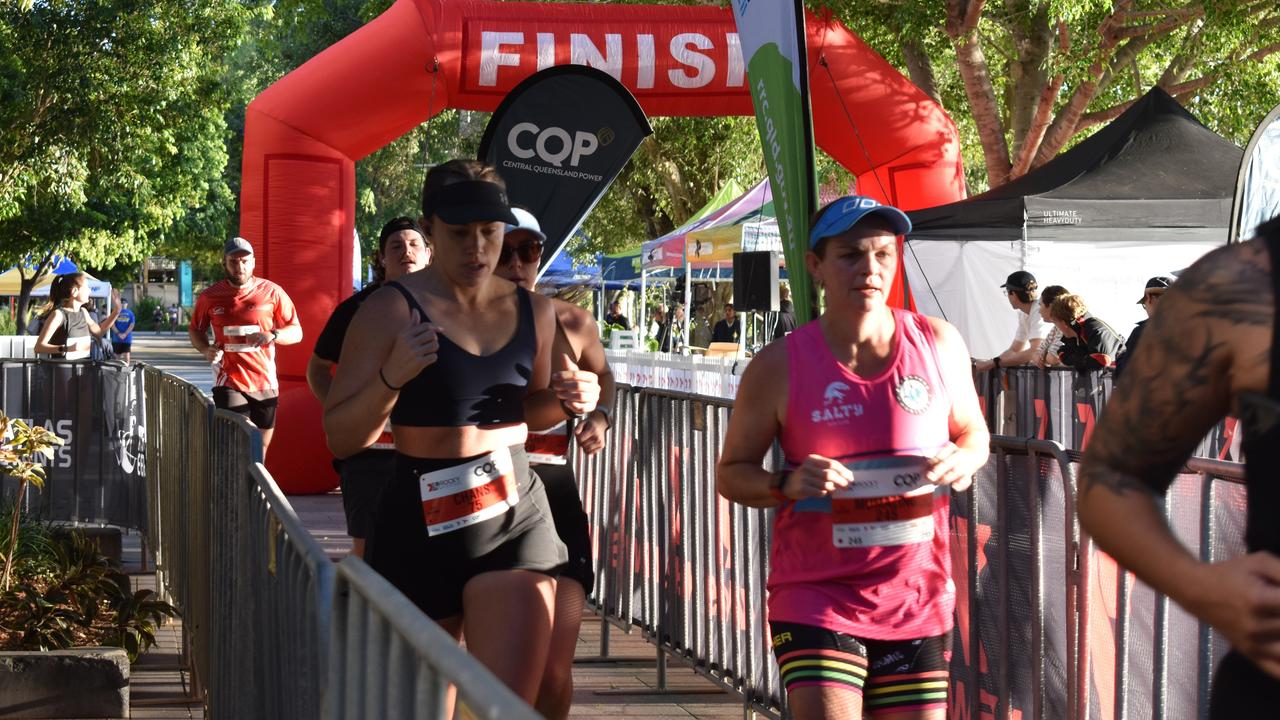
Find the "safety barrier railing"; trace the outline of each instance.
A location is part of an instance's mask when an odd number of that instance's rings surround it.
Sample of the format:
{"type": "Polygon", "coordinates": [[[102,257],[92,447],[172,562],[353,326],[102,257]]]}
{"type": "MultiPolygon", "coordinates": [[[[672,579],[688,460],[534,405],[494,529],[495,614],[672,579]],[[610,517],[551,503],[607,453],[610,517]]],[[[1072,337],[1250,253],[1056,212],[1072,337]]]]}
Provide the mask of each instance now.
{"type": "MultiPolygon", "coordinates": [[[[1114,389],[1115,378],[1111,371],[1079,372],[1066,368],[1013,367],[974,373],[975,382],[988,427],[993,435],[1056,441],[1070,451],[1083,451],[1114,389]]],[[[1227,460],[1235,449],[1237,421],[1227,417],[1206,435],[1193,455],[1227,460]]]]}
{"type": "MultiPolygon", "coordinates": [[[[957,584],[957,618],[952,666],[951,717],[1118,718],[1141,702],[1137,679],[1156,669],[1151,686],[1161,693],[1185,680],[1182,674],[1168,675],[1168,659],[1177,647],[1179,656],[1198,658],[1190,685],[1201,689],[1189,702],[1196,708],[1207,698],[1208,674],[1222,644],[1206,627],[1177,620],[1178,610],[1165,607],[1152,616],[1150,633],[1113,607],[1109,626],[1101,622],[1097,598],[1105,595],[1097,570],[1107,559],[1093,548],[1076,521],[1075,454],[1051,440],[993,436],[991,459],[976,477],[973,490],[953,495],[951,524],[953,575],[957,584]],[[1157,664],[1142,665],[1143,653],[1132,649],[1155,644],[1157,664]],[[1110,644],[1120,643],[1119,663],[1107,660],[1110,644]]],[[[730,401],[688,394],[619,386],[614,412],[615,425],[604,450],[592,457],[577,455],[575,464],[595,543],[597,574],[589,600],[604,618],[600,655],[607,656],[609,626],[638,629],[666,655],[677,658],[741,697],[745,708],[778,718],[783,700],[765,621],[765,596],[772,513],[728,503],[715,493],[714,468],[731,408],[730,401]]],[[[1175,529],[1181,516],[1213,519],[1198,530],[1206,540],[1188,543],[1210,561],[1237,553],[1244,498],[1188,475],[1176,482],[1167,505],[1175,529]]],[[[1239,477],[1240,465],[1195,458],[1189,467],[1204,477],[1239,477]]],[[[1130,581],[1135,590],[1120,594],[1120,609],[1147,589],[1130,581]]],[[[665,688],[665,664],[659,661],[659,688],[665,688]]]]}
{"type": "Polygon", "coordinates": [[[12,336],[0,335],[0,359],[18,359],[35,357],[34,348],[36,337],[28,335],[18,335],[12,336]]]}
{"type": "Polygon", "coordinates": [[[357,558],[346,558],[338,567],[334,601],[325,720],[380,718],[427,720],[449,717],[450,687],[456,688],[459,705],[466,710],[457,716],[509,720],[534,720],[540,716],[491,675],[475,658],[461,649],[454,640],[386,580],[357,558]]]}
{"type": "Polygon", "coordinates": [[[148,505],[146,543],[154,555],[157,591],[180,608],[183,616],[184,657],[192,674],[192,695],[196,698],[204,697],[204,682],[211,674],[211,649],[214,624],[212,616],[210,560],[210,471],[214,453],[211,446],[212,405],[194,385],[149,367],[144,370],[145,416],[148,420],[145,432],[146,451],[145,470],[148,505]]]}
{"type": "MultiPolygon", "coordinates": [[[[0,366],[0,407],[57,423],[66,406],[75,408],[73,443],[95,453],[123,434],[137,444],[136,458],[112,452],[111,462],[137,468],[129,483],[67,482],[71,508],[85,508],[83,495],[139,497],[143,507],[132,526],[144,531],[146,546],[153,552],[158,592],[179,607],[183,621],[183,664],[191,673],[191,702],[206,701],[210,718],[336,718],[342,705],[327,708],[330,675],[341,678],[345,697],[369,697],[388,688],[388,678],[347,663],[356,645],[403,689],[405,677],[430,677],[439,686],[457,685],[472,718],[532,718],[534,713],[448,638],[448,648],[439,642],[439,630],[395,589],[349,573],[342,587],[341,608],[335,608],[335,566],[304,527],[262,464],[261,434],[241,416],[216,409],[196,386],[147,366],[125,369],[113,364],[36,361],[4,362],[0,366]],[[123,412],[126,403],[99,389],[121,378],[136,378],[136,407],[123,412]],[[106,417],[115,413],[137,418],[137,429],[124,434],[106,417]],[[371,618],[380,612],[385,621],[360,625],[375,636],[352,626],[352,606],[371,618]],[[57,400],[75,391],[90,399],[69,406],[57,400]],[[343,642],[331,642],[331,627],[343,632],[343,642]]],[[[410,694],[419,701],[417,714],[396,710],[385,717],[435,718],[439,705],[420,684],[410,694]]],[[[78,463],[88,450],[80,449],[73,456],[78,463]]]]}
{"type": "MultiPolygon", "coordinates": [[[[446,650],[430,632],[441,632],[393,586],[347,577],[338,596],[334,565],[297,517],[291,505],[262,465],[261,434],[241,416],[212,408],[190,385],[150,369],[163,406],[154,417],[170,424],[155,429],[161,462],[157,464],[157,505],[160,509],[157,557],[168,555],[167,573],[182,580],[184,620],[197,670],[202,669],[210,718],[271,717],[297,720],[340,716],[347,697],[369,697],[387,689],[388,678],[423,675],[422,667],[431,667],[438,682],[459,687],[473,718],[533,718],[533,712],[452,642],[446,650]],[[354,632],[350,624],[353,598],[363,608],[379,608],[394,615],[382,626],[370,621],[354,632]],[[378,672],[357,671],[349,662],[354,644],[362,645],[365,658],[377,662],[378,672]],[[345,695],[326,697],[339,678],[345,695]],[[172,467],[184,455],[188,471],[172,467]],[[331,640],[335,626],[343,641],[331,640]],[[175,414],[186,411],[186,424],[175,414]]],[[[420,711],[347,717],[437,718],[435,701],[424,701],[425,686],[416,685],[411,695],[420,711]]]]}
{"type": "MultiPolygon", "coordinates": [[[[1212,670],[1229,648],[1224,639],[1209,627],[1123,570],[1082,535],[1082,576],[1090,585],[1081,614],[1081,641],[1088,651],[1080,660],[1082,669],[1078,691],[1081,696],[1079,718],[1095,717],[1094,708],[1109,706],[1114,717],[1187,718],[1208,718],[1212,670]]],[[[1216,562],[1243,554],[1247,497],[1242,464],[1193,457],[1168,489],[1162,507],[1175,536],[1204,562],[1216,562]]]]}

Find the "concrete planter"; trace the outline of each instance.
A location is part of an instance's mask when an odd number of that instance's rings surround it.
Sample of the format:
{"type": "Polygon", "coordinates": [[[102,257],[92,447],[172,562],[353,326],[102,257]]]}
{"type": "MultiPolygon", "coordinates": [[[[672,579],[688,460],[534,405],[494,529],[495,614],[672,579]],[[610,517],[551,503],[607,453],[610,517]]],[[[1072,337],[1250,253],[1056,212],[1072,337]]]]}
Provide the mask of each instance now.
{"type": "Polygon", "coordinates": [[[0,652],[0,719],[17,718],[129,718],[129,685],[130,667],[127,654],[122,648],[104,647],[89,647],[45,652],[12,651],[0,652]]]}

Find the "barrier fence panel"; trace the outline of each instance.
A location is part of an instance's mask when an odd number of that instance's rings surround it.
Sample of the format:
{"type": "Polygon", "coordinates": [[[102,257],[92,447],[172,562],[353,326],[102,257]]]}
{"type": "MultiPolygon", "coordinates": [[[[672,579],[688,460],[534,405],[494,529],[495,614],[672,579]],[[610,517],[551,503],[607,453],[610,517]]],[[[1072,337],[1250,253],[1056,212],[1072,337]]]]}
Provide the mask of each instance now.
{"type": "MultiPolygon", "coordinates": [[[[1190,720],[1207,717],[1212,670],[1228,649],[1225,640],[1206,625],[1121,569],[1085,536],[1084,540],[1088,601],[1082,612],[1082,626],[1088,629],[1080,691],[1090,719],[1108,720],[1112,718],[1190,720]]],[[[1167,491],[1163,506],[1166,517],[1179,541],[1205,562],[1218,562],[1243,554],[1246,498],[1243,465],[1194,457],[1167,491]]]]}
{"type": "MultiPolygon", "coordinates": [[[[1194,717],[1207,696],[1211,668],[1226,649],[1215,635],[1122,574],[1083,537],[1076,520],[1075,456],[1059,441],[1029,437],[992,436],[992,458],[975,479],[974,490],[956,494],[952,502],[953,575],[957,584],[957,622],[952,665],[951,718],[1108,719],[1194,717]]],[[[714,468],[731,408],[730,401],[675,392],[621,386],[615,404],[615,425],[604,450],[595,456],[574,459],[597,548],[597,581],[590,600],[610,621],[623,627],[637,626],[661,648],[742,695],[745,704],[776,715],[783,703],[765,622],[765,591],[771,514],[729,503],[715,494],[714,468]]],[[[1240,477],[1241,465],[1196,458],[1171,489],[1167,512],[1179,537],[1208,561],[1238,553],[1243,525],[1243,487],[1210,479],[1240,477]]],[[[1027,405],[1046,433],[1080,445],[1091,428],[1081,422],[1095,402],[1104,401],[1110,385],[1067,372],[1012,377],[1010,386],[1046,399],[1042,406],[1027,405]]]]}
{"type": "MultiPolygon", "coordinates": [[[[145,460],[144,456],[146,420],[140,367],[125,364],[36,360],[0,360],[0,412],[40,425],[57,434],[64,442],[44,464],[47,474],[43,490],[28,486],[23,503],[27,512],[46,521],[98,523],[139,530],[146,528],[145,460]]],[[[3,480],[3,497],[13,499],[18,485],[14,479],[3,480]]]]}
{"type": "MultiPolygon", "coordinates": [[[[1114,377],[1110,371],[1080,372],[1064,368],[1013,367],[974,373],[975,383],[986,420],[992,434],[1055,441],[1070,451],[1083,451],[1114,388],[1114,377]]],[[[1199,457],[1226,459],[1238,456],[1236,438],[1237,421],[1228,417],[1204,438],[1194,454],[1199,457]]]]}
{"type": "Polygon", "coordinates": [[[161,595],[182,609],[184,635],[195,681],[193,692],[201,694],[203,681],[209,677],[212,627],[210,589],[210,511],[209,474],[211,459],[209,435],[213,406],[197,388],[180,379],[146,366],[143,372],[147,425],[146,434],[146,469],[148,504],[147,542],[155,558],[157,587],[161,595]]]}
{"type": "Polygon", "coordinates": [[[448,717],[449,688],[456,687],[460,716],[484,720],[535,720],[540,716],[494,677],[478,662],[386,580],[357,558],[347,558],[338,565],[333,603],[328,676],[323,715],[326,720],[384,718],[403,720],[431,720],[448,717]]]}
{"type": "Polygon", "coordinates": [[[310,720],[320,715],[327,670],[333,589],[334,565],[310,533],[302,525],[288,501],[259,462],[252,467],[239,494],[243,520],[247,520],[244,536],[247,552],[238,558],[244,575],[249,579],[249,597],[255,598],[252,629],[256,678],[269,692],[262,692],[255,716],[284,719],[310,720]]]}
{"type": "Polygon", "coordinates": [[[991,460],[976,476],[972,490],[952,496],[952,574],[957,586],[956,626],[951,669],[951,718],[1072,718],[1070,693],[1076,634],[1074,611],[1081,599],[1081,582],[1076,568],[1079,543],[1074,508],[1074,481],[1065,451],[1058,443],[993,436],[991,460]]]}

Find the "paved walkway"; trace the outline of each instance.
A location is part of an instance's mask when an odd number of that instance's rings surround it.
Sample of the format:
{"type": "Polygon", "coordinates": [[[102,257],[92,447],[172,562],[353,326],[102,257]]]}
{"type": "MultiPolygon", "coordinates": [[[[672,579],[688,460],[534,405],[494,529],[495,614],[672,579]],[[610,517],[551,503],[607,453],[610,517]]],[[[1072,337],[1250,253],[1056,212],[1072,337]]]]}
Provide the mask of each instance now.
{"type": "MultiPolygon", "coordinates": [[[[743,717],[742,706],[734,695],[720,691],[714,684],[673,660],[667,670],[667,692],[657,692],[656,651],[637,631],[629,634],[615,628],[610,631],[610,658],[600,658],[601,619],[589,610],[584,615],[574,670],[575,690],[571,718],[628,718],[671,719],[743,717]]],[[[179,669],[180,623],[168,626],[161,634],[159,646],[135,667],[130,690],[135,701],[154,703],[186,695],[188,675],[179,669]]],[[[132,357],[189,380],[208,394],[213,379],[208,366],[190,346],[185,334],[138,333],[135,337],[132,357]]],[[[351,548],[338,491],[322,495],[294,496],[288,498],[304,524],[332,558],[339,561],[351,548]]],[[[186,720],[204,717],[201,707],[180,704],[156,705],[137,703],[131,716],[151,720],[186,720]]],[[[134,579],[139,583],[154,582],[154,575],[141,575],[134,579]]],[[[137,550],[131,555],[136,564],[137,550]]]]}

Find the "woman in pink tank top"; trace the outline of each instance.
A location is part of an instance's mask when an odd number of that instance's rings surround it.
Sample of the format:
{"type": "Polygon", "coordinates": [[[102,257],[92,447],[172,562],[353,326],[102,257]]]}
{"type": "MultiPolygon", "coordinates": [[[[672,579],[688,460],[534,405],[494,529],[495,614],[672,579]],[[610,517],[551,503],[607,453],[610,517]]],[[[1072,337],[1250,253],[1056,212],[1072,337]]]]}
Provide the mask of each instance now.
{"type": "Polygon", "coordinates": [[[948,538],[949,494],[969,487],[973,474],[987,462],[989,438],[971,378],[969,355],[957,331],[944,321],[887,306],[886,297],[898,266],[898,237],[911,229],[905,213],[869,198],[850,196],[833,202],[815,214],[805,265],[824,292],[827,312],[759,353],[744,372],[718,467],[717,484],[723,497],[752,507],[776,507],[768,591],[768,612],[775,653],[793,718],[885,716],[939,720],[946,716],[950,646],[954,605],[948,538]],[[760,466],[775,438],[784,450],[786,469],[770,474],[760,466]]]}

